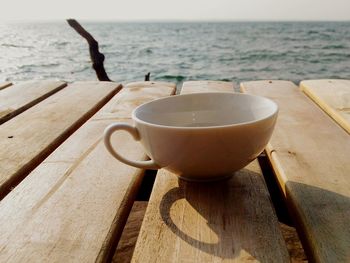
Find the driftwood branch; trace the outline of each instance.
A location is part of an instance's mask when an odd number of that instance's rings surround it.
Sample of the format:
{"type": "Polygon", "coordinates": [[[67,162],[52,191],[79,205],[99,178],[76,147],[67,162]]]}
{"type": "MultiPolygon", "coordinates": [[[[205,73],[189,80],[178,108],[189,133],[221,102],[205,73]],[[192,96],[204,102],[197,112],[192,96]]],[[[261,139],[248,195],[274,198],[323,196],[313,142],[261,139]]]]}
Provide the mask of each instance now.
{"type": "Polygon", "coordinates": [[[105,56],[101,53],[99,51],[99,47],[98,43],[89,32],[88,32],[74,19],[67,19],[68,24],[79,34],[84,38],[86,39],[89,45],[89,47],[90,57],[93,64],[93,68],[97,74],[97,78],[101,81],[111,81],[108,76],[104,68],[104,62],[105,56]]]}
{"type": "Polygon", "coordinates": [[[150,81],[150,74],[152,73],[148,72],[145,76],[145,80],[144,78],[145,81],[150,81]]]}

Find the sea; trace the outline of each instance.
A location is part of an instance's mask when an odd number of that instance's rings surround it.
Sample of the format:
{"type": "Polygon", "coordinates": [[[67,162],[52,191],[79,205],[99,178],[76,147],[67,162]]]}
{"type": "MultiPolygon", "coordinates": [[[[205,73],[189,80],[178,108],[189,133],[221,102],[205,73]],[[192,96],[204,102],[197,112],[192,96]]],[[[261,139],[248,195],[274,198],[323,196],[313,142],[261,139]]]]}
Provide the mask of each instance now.
{"type": "MultiPolygon", "coordinates": [[[[151,72],[151,80],[175,82],[178,84],[187,80],[220,80],[237,82],[266,79],[277,79],[290,80],[296,83],[305,79],[336,78],[350,79],[350,22],[102,22],[80,21],[86,30],[90,32],[99,43],[100,50],[105,56],[105,68],[111,80],[124,83],[143,80],[146,73],[151,72]]],[[[52,79],[65,81],[96,80],[96,75],[91,66],[87,42],[70,27],[65,20],[52,22],[0,22],[0,81],[18,82],[28,80],[52,79]]]]}

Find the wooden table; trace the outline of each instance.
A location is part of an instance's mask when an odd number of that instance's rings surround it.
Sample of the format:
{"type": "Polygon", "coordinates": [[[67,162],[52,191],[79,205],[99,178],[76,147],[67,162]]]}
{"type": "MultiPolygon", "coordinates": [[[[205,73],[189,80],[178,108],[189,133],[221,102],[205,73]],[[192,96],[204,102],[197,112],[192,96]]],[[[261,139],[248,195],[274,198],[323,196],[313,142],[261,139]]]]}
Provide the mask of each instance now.
{"type": "MultiPolygon", "coordinates": [[[[34,81],[20,84],[0,83],[0,262],[106,262],[111,261],[136,197],[141,192],[149,176],[145,171],[122,164],[107,153],[102,141],[103,130],[108,124],[118,121],[130,122],[131,111],[140,104],[158,98],[175,94],[175,84],[162,82],[137,82],[126,85],[110,82],[84,82],[68,83],[53,81],[34,81]]],[[[350,81],[340,80],[301,81],[301,89],[287,81],[261,81],[240,83],[242,92],[266,96],[278,103],[280,110],[276,129],[265,152],[275,174],[273,179],[278,185],[292,217],[310,262],[350,262],[350,139],[349,135],[350,81]]],[[[180,181],[174,174],[162,169],[158,171],[132,258],[133,262],[288,262],[290,258],[259,162],[255,160],[229,180],[210,184],[197,184],[180,181]]],[[[210,81],[196,81],[183,83],[181,93],[221,91],[234,93],[233,83],[210,81]]],[[[113,137],[113,144],[117,145],[120,152],[133,159],[146,158],[141,147],[126,134],[120,133],[113,137]]]]}

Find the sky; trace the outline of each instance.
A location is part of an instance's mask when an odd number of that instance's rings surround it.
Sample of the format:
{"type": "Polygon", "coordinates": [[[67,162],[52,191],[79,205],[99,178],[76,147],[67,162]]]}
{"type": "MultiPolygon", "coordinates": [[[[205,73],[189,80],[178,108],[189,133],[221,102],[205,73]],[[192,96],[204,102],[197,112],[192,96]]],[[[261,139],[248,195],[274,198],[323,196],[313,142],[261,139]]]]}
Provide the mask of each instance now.
{"type": "Polygon", "coordinates": [[[73,18],[85,20],[113,20],[117,21],[152,20],[160,20],[221,21],[240,20],[247,21],[263,21],[300,20],[305,21],[314,20],[318,21],[339,20],[350,20],[350,0],[170,0],[86,0],[0,0],[2,10],[0,20],[57,20],[69,18],[73,18]]]}

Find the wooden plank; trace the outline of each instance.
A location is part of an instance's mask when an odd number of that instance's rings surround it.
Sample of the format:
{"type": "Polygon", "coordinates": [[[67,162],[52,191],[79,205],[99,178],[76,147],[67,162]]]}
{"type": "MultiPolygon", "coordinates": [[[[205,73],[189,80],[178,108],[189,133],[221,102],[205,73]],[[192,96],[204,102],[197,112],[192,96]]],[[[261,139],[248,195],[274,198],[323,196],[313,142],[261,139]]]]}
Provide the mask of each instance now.
{"type": "Polygon", "coordinates": [[[172,94],[175,84],[171,83],[161,82],[156,82],[146,81],[144,82],[138,82],[130,83],[126,86],[131,91],[120,93],[115,99],[114,97],[115,103],[107,105],[101,109],[98,113],[96,117],[101,120],[115,119],[117,115],[119,119],[129,119],[131,116],[131,110],[140,105],[140,102],[144,101],[144,102],[152,100],[159,97],[172,94]]]}
{"type": "Polygon", "coordinates": [[[313,80],[301,81],[300,86],[301,90],[306,94],[326,112],[330,116],[342,127],[350,134],[350,80],[324,79],[320,80],[313,80]]]}
{"type": "Polygon", "coordinates": [[[317,262],[350,262],[350,226],[349,222],[350,214],[350,164],[349,160],[350,152],[350,142],[349,135],[337,125],[318,107],[309,100],[293,83],[286,81],[257,81],[242,83],[241,87],[244,92],[271,98],[278,104],[280,109],[276,128],[269,145],[266,150],[277,176],[280,185],[284,192],[292,214],[296,221],[298,231],[310,260],[317,262]]]}
{"type": "MultiPolygon", "coordinates": [[[[234,175],[230,180],[213,183],[191,183],[179,180],[175,175],[165,170],[159,170],[133,256],[133,262],[233,262],[249,261],[268,262],[289,262],[289,257],[267,189],[264,183],[260,168],[256,160],[234,175]]],[[[204,85],[191,85],[196,83],[185,83],[181,92],[186,93],[216,90],[218,83],[209,82],[204,85]]],[[[229,83],[220,83],[219,91],[233,91],[233,85],[229,83]]]]}
{"type": "Polygon", "coordinates": [[[0,90],[1,90],[8,87],[12,85],[12,83],[10,82],[4,82],[0,83],[0,90]]]}
{"type": "Polygon", "coordinates": [[[12,86],[10,89],[5,89],[0,92],[0,125],[29,108],[55,93],[65,87],[67,83],[60,81],[29,81],[31,82],[26,82],[12,86]]]}
{"type": "Polygon", "coordinates": [[[101,107],[120,89],[121,85],[116,83],[104,82],[79,82],[71,85],[50,97],[0,126],[0,190],[0,197],[2,197],[16,184],[21,180],[38,164],[101,107]]]}
{"type": "MultiPolygon", "coordinates": [[[[103,130],[113,121],[130,121],[131,113],[134,107],[149,100],[169,95],[175,91],[175,84],[169,84],[161,88],[124,88],[120,92],[86,123],[71,136],[34,170],[9,194],[0,202],[0,262],[105,262],[111,259],[114,252],[113,248],[119,239],[129,212],[143,176],[142,170],[121,163],[112,157],[106,150],[102,140],[103,130]],[[119,112],[125,113],[128,117],[119,117],[119,112]]],[[[118,133],[113,139],[113,144],[117,145],[119,150],[129,157],[135,159],[141,159],[145,157],[143,151],[130,136],[124,133],[118,133]]]]}
{"type": "Polygon", "coordinates": [[[181,92],[181,94],[185,94],[201,92],[224,92],[233,91],[234,87],[232,82],[216,81],[186,81],[188,82],[184,82],[181,92]]]}
{"type": "MultiPolygon", "coordinates": [[[[148,88],[152,87],[153,88],[164,88],[169,87],[173,88],[174,86],[174,84],[169,82],[153,81],[138,81],[140,82],[136,82],[128,83],[127,86],[129,88],[134,88],[132,89],[136,91],[139,89],[148,88]]],[[[147,90],[151,91],[150,89],[147,90]]]]}

